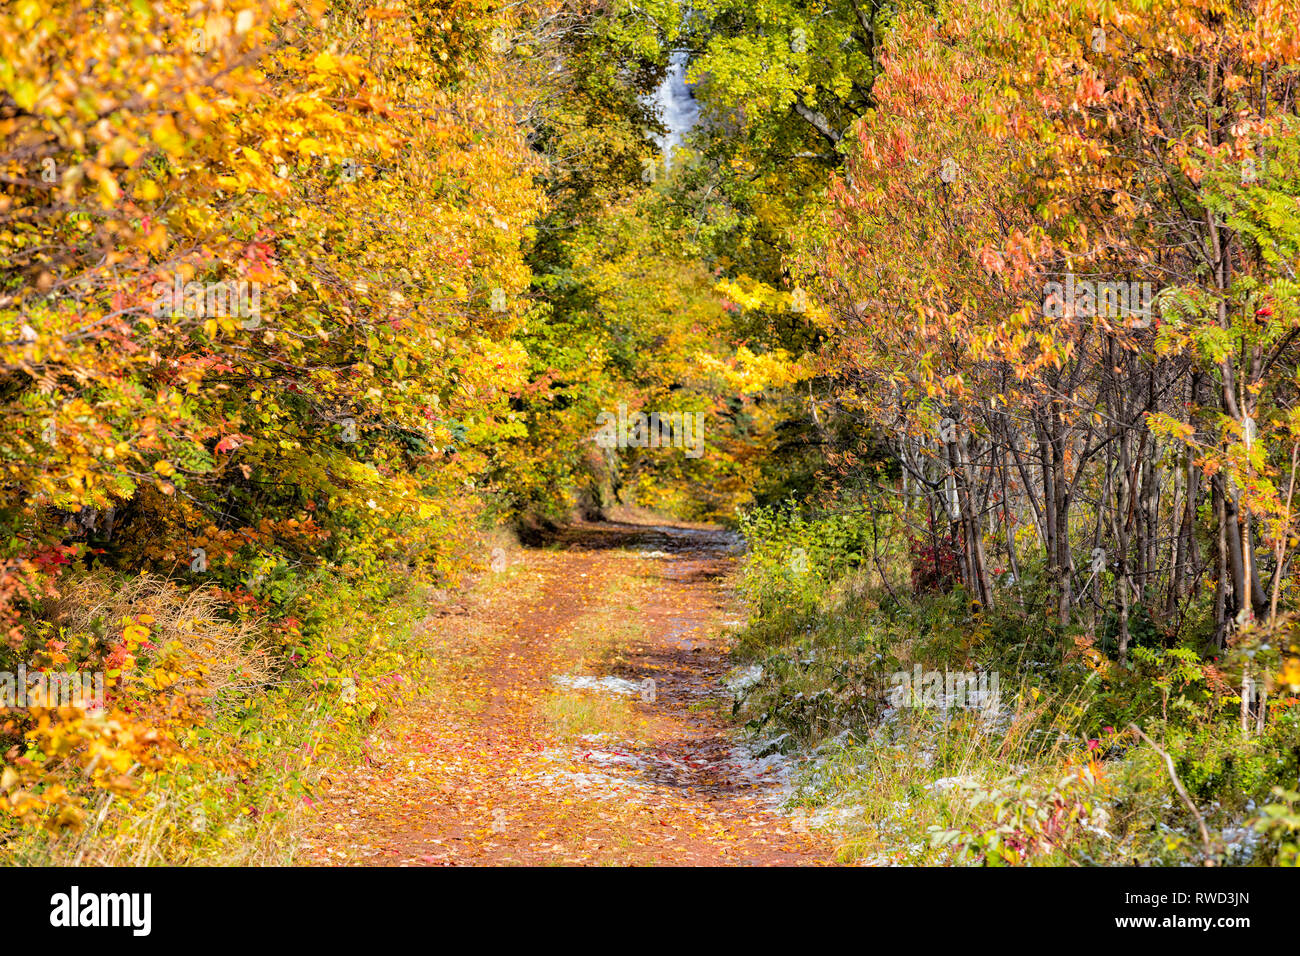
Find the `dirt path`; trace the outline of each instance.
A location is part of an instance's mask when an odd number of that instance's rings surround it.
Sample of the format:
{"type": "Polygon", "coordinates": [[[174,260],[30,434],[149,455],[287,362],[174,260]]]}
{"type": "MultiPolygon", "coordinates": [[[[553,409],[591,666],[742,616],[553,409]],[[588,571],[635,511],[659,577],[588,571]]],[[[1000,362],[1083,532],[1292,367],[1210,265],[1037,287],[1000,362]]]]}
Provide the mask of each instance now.
{"type": "Polygon", "coordinates": [[[319,865],[564,864],[812,864],[830,862],[832,849],[776,811],[786,767],[780,757],[756,760],[741,748],[726,719],[724,623],[735,616],[723,579],[732,563],[725,534],[705,529],[586,523],[570,529],[545,547],[520,551],[510,569],[481,585],[458,607],[445,609],[424,622],[447,664],[427,700],[391,721],[372,741],[365,766],[326,782],[325,799],[312,807],[313,826],[302,862],[319,865]]]}

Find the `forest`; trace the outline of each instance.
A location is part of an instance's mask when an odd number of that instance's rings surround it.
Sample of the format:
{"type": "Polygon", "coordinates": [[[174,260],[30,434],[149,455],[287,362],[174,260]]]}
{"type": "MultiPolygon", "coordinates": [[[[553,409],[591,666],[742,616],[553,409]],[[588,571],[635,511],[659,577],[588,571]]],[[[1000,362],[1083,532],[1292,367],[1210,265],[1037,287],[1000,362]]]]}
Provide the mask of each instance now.
{"type": "Polygon", "coordinates": [[[0,862],[21,865],[845,864],[951,866],[1297,866],[1300,853],[1300,0],[374,0],[0,0],[0,862]]]}

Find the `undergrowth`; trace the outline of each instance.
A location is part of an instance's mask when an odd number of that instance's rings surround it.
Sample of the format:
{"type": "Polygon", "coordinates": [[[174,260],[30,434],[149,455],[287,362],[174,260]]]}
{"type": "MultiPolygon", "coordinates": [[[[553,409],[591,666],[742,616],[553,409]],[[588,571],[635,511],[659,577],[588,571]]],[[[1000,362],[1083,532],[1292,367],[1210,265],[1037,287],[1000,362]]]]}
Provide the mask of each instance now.
{"type": "Polygon", "coordinates": [[[1162,644],[1157,634],[1120,665],[1083,626],[1062,630],[1042,607],[1031,582],[1000,589],[994,608],[980,610],[960,588],[917,593],[900,583],[912,578],[904,553],[877,562],[860,540],[846,555],[842,542],[856,540],[843,515],[828,529],[817,520],[770,512],[743,524],[749,546],[740,581],[752,616],[733,653],[749,675],[737,692],[733,710],[765,752],[778,750],[805,758],[789,807],[839,836],[843,859],[899,864],[1078,865],[1295,863],[1300,716],[1285,695],[1273,698],[1262,730],[1240,730],[1240,656],[1203,657],[1195,632],[1162,644]],[[996,678],[996,705],[896,692],[898,685],[935,672],[996,678]],[[1171,755],[1174,776],[1155,746],[1171,755]],[[1130,728],[1136,724],[1151,741],[1146,743],[1130,728]],[[1180,797],[1174,775],[1193,805],[1180,797]]]}

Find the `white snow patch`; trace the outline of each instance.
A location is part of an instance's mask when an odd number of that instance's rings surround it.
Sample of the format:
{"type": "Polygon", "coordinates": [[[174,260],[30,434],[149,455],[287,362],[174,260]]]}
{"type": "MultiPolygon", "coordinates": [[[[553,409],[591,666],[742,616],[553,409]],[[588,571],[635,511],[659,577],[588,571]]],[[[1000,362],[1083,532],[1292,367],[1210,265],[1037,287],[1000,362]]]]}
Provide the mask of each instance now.
{"type": "Polygon", "coordinates": [[[723,685],[733,694],[740,694],[759,682],[763,675],[762,665],[752,664],[747,666],[734,668],[723,677],[723,685]]]}
{"type": "Polygon", "coordinates": [[[633,696],[639,695],[643,687],[642,682],[615,677],[577,676],[569,675],[554,675],[552,681],[568,689],[605,692],[633,696]]]}
{"type": "MultiPolygon", "coordinates": [[[[566,765],[540,774],[533,778],[536,782],[548,787],[559,787],[604,800],[628,795],[629,791],[642,792],[649,790],[648,785],[634,778],[615,773],[607,773],[600,770],[576,770],[573,766],[579,755],[569,751],[547,750],[537,756],[542,765],[561,764],[566,765]]],[[[610,753],[601,755],[611,757],[604,765],[612,767],[619,764],[619,758],[624,758],[624,765],[638,766],[638,760],[630,755],[610,753]]]]}

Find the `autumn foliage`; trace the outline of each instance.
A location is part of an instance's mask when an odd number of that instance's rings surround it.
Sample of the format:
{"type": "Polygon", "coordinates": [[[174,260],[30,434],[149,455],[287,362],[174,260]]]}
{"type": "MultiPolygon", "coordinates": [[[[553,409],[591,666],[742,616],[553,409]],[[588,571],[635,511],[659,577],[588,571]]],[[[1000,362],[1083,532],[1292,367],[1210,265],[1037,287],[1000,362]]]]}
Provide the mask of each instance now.
{"type": "Polygon", "coordinates": [[[1214,592],[1210,640],[1218,646],[1259,620],[1276,621],[1292,583],[1296,339],[1297,135],[1295,6],[1284,3],[1096,5],[1044,2],[993,7],[957,4],[945,16],[905,15],[882,54],[875,112],[856,125],[845,175],[836,181],[804,264],[819,275],[830,308],[827,366],[887,429],[899,452],[907,482],[962,542],[961,579],[981,604],[996,602],[992,566],[1027,564],[1036,549],[1053,590],[1052,613],[1063,626],[1118,605],[1121,659],[1128,644],[1127,619],[1139,603],[1164,609],[1175,629],[1203,588],[1214,592]]]}
{"type": "Polygon", "coordinates": [[[1292,0],[945,0],[939,4],[715,0],[686,15],[681,4],[411,0],[380,7],[349,0],[15,0],[0,11],[0,668],[104,672],[103,708],[40,703],[0,712],[0,807],[17,830],[80,831],[95,808],[136,799],[163,775],[233,774],[239,781],[315,759],[321,741],[379,720],[419,657],[376,618],[401,586],[449,587],[481,560],[476,535],[491,524],[537,525],[635,504],[697,520],[745,519],[779,604],[797,591],[811,608],[838,574],[866,574],[893,608],[905,593],[960,604],[965,655],[1004,612],[1039,624],[1054,661],[1117,693],[1137,684],[1165,713],[1175,684],[1202,687],[1209,715],[1260,737],[1287,720],[1300,685],[1297,635],[1300,443],[1300,2],[1292,0]],[[596,422],[618,408],[703,416],[701,456],[597,446],[596,422]],[[702,122],[667,164],[652,98],[674,53],[687,54],[702,122]],[[781,547],[801,543],[799,568],[781,547]]]}
{"type": "MultiPolygon", "coordinates": [[[[493,445],[511,432],[504,405],[523,383],[524,354],[515,339],[528,275],[520,244],[542,201],[511,96],[520,92],[490,31],[513,28],[486,2],[423,3],[408,8],[253,1],[248,3],[14,3],[0,13],[1,173],[0,397],[6,423],[0,453],[3,481],[5,663],[10,670],[41,644],[19,618],[56,593],[58,579],[86,561],[123,572],[151,571],[219,589],[239,608],[268,615],[286,649],[301,641],[297,612],[274,586],[290,569],[329,565],[356,577],[450,560],[449,539],[482,509],[467,489],[488,470],[493,445]]],[[[125,674],[161,689],[172,678],[161,655],[141,652],[151,622],[140,618],[91,645],[70,665],[125,674]]],[[[24,745],[96,763],[95,749],[74,746],[75,721],[44,747],[57,715],[37,716],[24,745]]],[[[114,708],[120,694],[110,681],[106,720],[128,727],[154,725],[114,708]]],[[[165,731],[143,730],[130,755],[165,752],[165,731]]]]}

